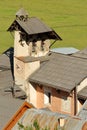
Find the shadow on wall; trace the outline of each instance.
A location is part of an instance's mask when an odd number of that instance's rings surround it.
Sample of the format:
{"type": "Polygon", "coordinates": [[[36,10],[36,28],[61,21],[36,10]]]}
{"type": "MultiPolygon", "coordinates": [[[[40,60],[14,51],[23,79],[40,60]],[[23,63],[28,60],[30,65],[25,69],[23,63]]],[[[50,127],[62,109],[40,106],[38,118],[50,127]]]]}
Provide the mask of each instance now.
{"type": "Polygon", "coordinates": [[[8,56],[9,57],[10,67],[11,65],[11,70],[13,78],[14,80],[14,68],[13,70],[14,66],[13,59],[14,53],[14,49],[15,48],[11,47],[4,52],[2,53],[8,56]]]}

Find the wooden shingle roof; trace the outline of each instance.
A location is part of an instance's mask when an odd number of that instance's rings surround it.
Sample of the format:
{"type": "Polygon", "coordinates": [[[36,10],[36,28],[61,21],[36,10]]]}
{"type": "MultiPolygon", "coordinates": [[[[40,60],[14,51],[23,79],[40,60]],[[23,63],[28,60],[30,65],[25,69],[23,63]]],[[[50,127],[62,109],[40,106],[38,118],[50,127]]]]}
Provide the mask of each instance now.
{"type": "MultiPolygon", "coordinates": [[[[62,40],[60,36],[52,29],[50,28],[39,19],[35,17],[31,17],[33,18],[28,18],[25,22],[18,19],[14,21],[10,27],[9,26],[8,31],[11,31],[16,30],[16,26],[18,26],[20,28],[29,35],[36,35],[40,34],[40,36],[45,33],[48,37],[49,39],[53,39],[62,40]]],[[[20,29],[19,30],[20,32],[20,29]]]]}
{"type": "Polygon", "coordinates": [[[47,34],[44,36],[46,36],[50,39],[62,40],[60,36],[52,29],[45,24],[39,19],[35,17],[28,17],[28,15],[24,9],[20,9],[16,14],[16,17],[21,17],[22,16],[27,17],[26,20],[23,20],[19,18],[16,18],[9,28],[8,27],[8,31],[18,30],[21,31],[21,29],[23,33],[23,31],[27,34],[29,35],[27,36],[35,35],[39,35],[39,38],[41,38],[42,34],[47,34]]]}
{"type": "Polygon", "coordinates": [[[85,77],[86,79],[87,73],[87,60],[85,59],[83,59],[75,57],[64,55],[56,53],[52,53],[49,57],[50,57],[50,60],[48,61],[39,68],[41,69],[39,69],[34,73],[30,76],[29,80],[30,82],[34,82],[36,83],[45,85],[58,89],[69,92],[73,90],[85,77]]]}

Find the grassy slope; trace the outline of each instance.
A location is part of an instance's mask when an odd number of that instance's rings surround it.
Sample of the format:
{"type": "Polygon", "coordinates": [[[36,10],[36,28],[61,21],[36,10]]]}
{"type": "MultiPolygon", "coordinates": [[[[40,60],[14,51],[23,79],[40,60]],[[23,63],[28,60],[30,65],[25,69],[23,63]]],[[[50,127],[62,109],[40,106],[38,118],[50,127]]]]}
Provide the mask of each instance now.
{"type": "Polygon", "coordinates": [[[79,49],[82,49],[86,47],[87,45],[86,34],[87,36],[87,0],[61,0],[21,0],[4,0],[2,1],[0,0],[0,53],[2,52],[11,46],[13,46],[13,37],[6,31],[7,29],[15,18],[15,13],[22,7],[24,7],[28,12],[30,16],[35,16],[39,18],[47,24],[47,25],[51,27],[62,37],[63,41],[60,41],[56,42],[55,46],[52,47],[65,47],[70,46],[75,47],[79,49]]]}

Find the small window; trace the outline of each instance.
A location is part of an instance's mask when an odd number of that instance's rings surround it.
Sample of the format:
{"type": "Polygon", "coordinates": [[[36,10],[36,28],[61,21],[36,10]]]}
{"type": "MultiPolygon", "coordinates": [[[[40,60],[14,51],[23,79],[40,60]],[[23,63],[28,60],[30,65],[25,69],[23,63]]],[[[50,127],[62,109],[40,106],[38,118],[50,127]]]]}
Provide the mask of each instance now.
{"type": "Polygon", "coordinates": [[[51,104],[51,92],[47,91],[45,91],[44,94],[44,104],[51,104]]]}
{"type": "Polygon", "coordinates": [[[61,109],[61,110],[67,112],[71,112],[71,98],[70,97],[62,96],[62,100],[61,98],[62,103],[61,106],[62,104],[61,109]]]}

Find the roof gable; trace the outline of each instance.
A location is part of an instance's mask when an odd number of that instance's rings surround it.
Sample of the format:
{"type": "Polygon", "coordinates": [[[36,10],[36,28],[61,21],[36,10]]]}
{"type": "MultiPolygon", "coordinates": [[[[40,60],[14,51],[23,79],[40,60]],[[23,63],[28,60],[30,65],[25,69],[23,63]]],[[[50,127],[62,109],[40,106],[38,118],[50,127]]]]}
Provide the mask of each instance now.
{"type": "Polygon", "coordinates": [[[87,48],[84,49],[73,54],[73,56],[79,57],[82,58],[87,59],[87,48]]]}

